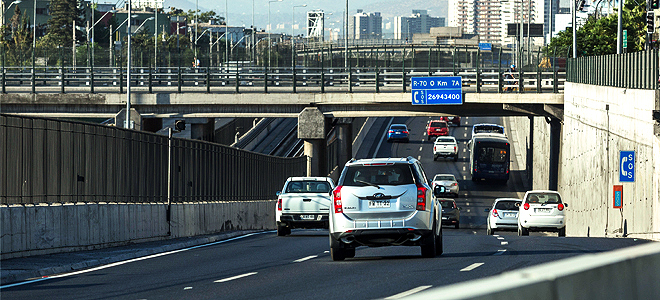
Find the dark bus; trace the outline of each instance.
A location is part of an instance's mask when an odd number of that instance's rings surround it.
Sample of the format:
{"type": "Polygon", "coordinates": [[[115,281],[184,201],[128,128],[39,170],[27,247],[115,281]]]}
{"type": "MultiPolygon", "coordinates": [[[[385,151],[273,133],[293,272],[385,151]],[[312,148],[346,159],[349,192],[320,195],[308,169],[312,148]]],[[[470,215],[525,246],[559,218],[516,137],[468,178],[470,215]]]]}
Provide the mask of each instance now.
{"type": "Polygon", "coordinates": [[[501,134],[477,134],[471,140],[469,144],[470,154],[470,170],[473,182],[482,179],[490,179],[500,181],[505,183],[509,180],[510,162],[510,144],[507,138],[501,134]]]}

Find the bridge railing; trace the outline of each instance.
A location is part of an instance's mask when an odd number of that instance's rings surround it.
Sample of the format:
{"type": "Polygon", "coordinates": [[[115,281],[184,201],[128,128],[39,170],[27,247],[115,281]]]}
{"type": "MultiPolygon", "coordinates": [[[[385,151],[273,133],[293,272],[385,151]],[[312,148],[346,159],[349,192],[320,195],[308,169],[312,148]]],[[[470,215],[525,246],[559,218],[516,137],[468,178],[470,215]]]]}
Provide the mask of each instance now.
{"type": "Polygon", "coordinates": [[[167,203],[169,190],[171,202],[231,201],[274,199],[276,193],[288,176],[304,176],[306,169],[306,157],[288,158],[270,156],[203,141],[174,138],[170,140],[167,136],[89,123],[0,114],[0,204],[74,203],[78,202],[91,203],[107,202],[122,203],[167,203]]]}
{"type": "Polygon", "coordinates": [[[660,74],[659,65],[660,61],[659,54],[659,50],[655,49],[650,50],[630,53],[583,57],[567,59],[567,81],[571,82],[595,85],[635,89],[659,89],[660,74]]]}
{"type": "MultiPolygon", "coordinates": [[[[325,67],[267,68],[236,65],[227,67],[174,68],[168,67],[150,68],[132,67],[130,76],[132,92],[197,92],[204,91],[208,93],[223,92],[269,92],[269,88],[282,92],[351,92],[355,91],[388,92],[404,92],[409,91],[410,78],[420,76],[461,76],[466,92],[492,92],[499,93],[508,91],[529,92],[558,92],[563,89],[566,73],[557,71],[518,72],[513,74],[514,79],[508,78],[509,74],[494,69],[420,68],[390,68],[380,67],[336,68],[325,67]]],[[[5,67],[2,72],[0,80],[3,93],[48,92],[71,93],[125,93],[127,79],[127,69],[120,67],[38,67],[34,69],[21,67],[5,67]]]]}

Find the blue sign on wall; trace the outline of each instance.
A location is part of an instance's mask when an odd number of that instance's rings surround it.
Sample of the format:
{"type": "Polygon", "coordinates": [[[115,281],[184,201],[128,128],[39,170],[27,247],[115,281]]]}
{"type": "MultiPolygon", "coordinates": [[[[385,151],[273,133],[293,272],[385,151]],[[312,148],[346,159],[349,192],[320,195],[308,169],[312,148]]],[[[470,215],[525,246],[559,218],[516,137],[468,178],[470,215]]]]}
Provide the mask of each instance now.
{"type": "Polygon", "coordinates": [[[492,44],[490,43],[479,43],[479,49],[482,51],[491,51],[492,49],[492,44]]]}
{"type": "Polygon", "coordinates": [[[620,182],[635,182],[635,151],[620,151],[620,182]]]}
{"type": "Polygon", "coordinates": [[[412,104],[416,105],[456,104],[463,104],[462,80],[460,76],[450,76],[448,77],[412,77],[411,82],[412,104]]]}

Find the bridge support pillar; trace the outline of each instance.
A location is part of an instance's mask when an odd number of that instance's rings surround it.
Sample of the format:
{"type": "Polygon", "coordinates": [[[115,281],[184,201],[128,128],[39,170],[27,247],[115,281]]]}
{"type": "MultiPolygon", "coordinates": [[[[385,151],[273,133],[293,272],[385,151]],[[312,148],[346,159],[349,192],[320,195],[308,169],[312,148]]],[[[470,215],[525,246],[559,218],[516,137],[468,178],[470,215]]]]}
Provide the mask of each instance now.
{"type": "Polygon", "coordinates": [[[335,128],[337,136],[337,140],[338,144],[336,156],[337,156],[337,165],[338,167],[337,178],[332,178],[336,181],[338,179],[338,175],[340,174],[345,163],[349,161],[352,157],[353,150],[352,149],[352,118],[336,118],[335,128]]]}
{"type": "Polygon", "coordinates": [[[561,123],[559,119],[555,118],[550,118],[549,122],[550,124],[550,148],[549,167],[550,171],[549,178],[549,190],[558,191],[558,177],[560,164],[559,164],[561,144],[561,123]]]}
{"type": "Polygon", "coordinates": [[[304,154],[308,157],[307,166],[307,176],[326,176],[325,167],[325,158],[326,146],[325,142],[326,132],[326,127],[325,125],[326,119],[321,111],[315,107],[306,107],[298,116],[298,138],[304,140],[304,154]]]}
{"type": "Polygon", "coordinates": [[[186,120],[186,122],[191,124],[190,128],[191,132],[191,139],[194,139],[208,141],[214,141],[215,118],[191,118],[186,120]]]}
{"type": "Polygon", "coordinates": [[[526,164],[526,168],[528,180],[528,184],[531,190],[534,186],[533,176],[534,172],[534,167],[533,169],[534,161],[534,115],[528,117],[529,119],[529,142],[527,146],[526,164]]]}

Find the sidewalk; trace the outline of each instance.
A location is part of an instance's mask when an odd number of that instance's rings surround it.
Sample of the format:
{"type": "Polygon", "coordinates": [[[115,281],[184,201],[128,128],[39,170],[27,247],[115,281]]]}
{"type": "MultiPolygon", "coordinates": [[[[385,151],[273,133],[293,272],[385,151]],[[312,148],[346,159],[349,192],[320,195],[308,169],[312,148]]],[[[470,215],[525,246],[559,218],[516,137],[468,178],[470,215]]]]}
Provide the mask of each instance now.
{"type": "Polygon", "coordinates": [[[145,256],[220,241],[247,234],[262,231],[252,230],[227,232],[218,234],[166,240],[134,244],[123,246],[88,251],[70,252],[20,258],[14,258],[0,261],[0,286],[29,279],[39,278],[56,274],[74,271],[145,256]]]}

